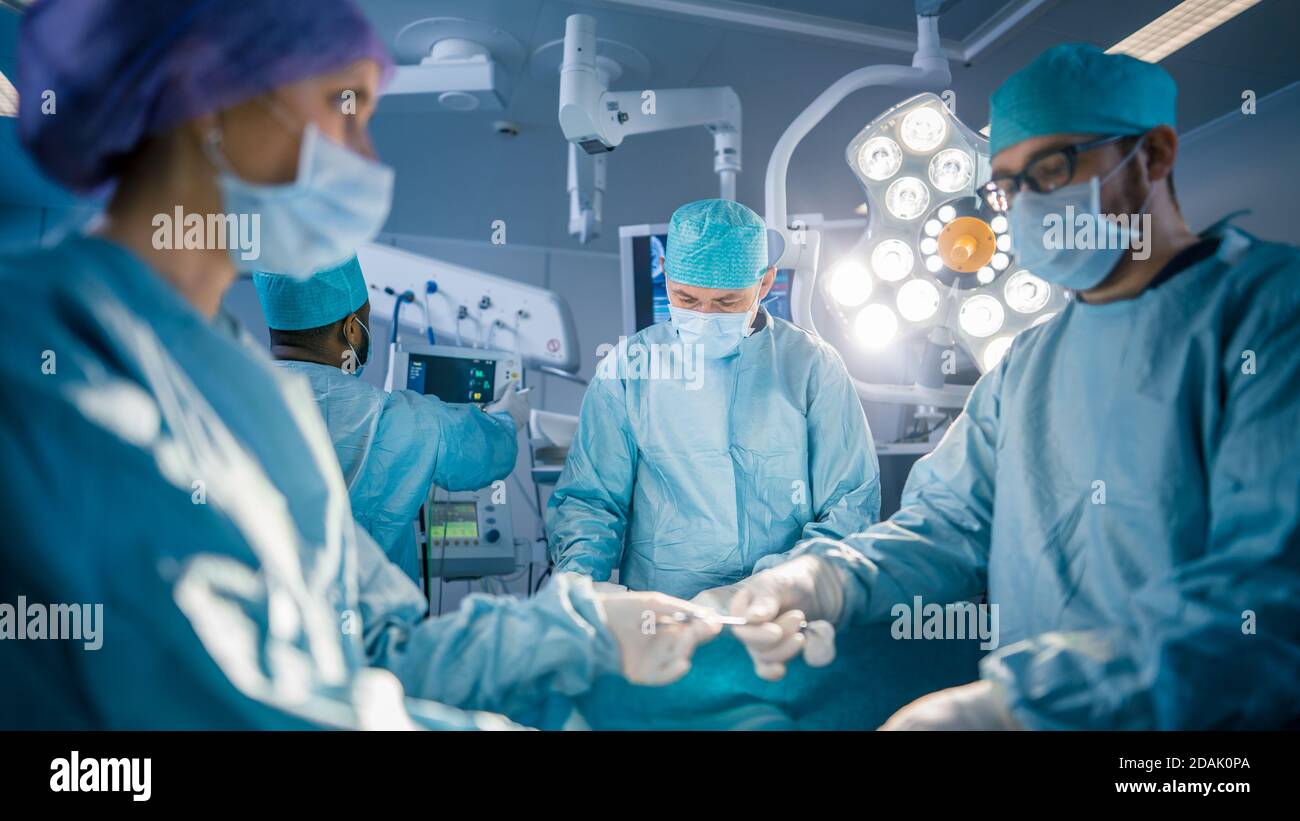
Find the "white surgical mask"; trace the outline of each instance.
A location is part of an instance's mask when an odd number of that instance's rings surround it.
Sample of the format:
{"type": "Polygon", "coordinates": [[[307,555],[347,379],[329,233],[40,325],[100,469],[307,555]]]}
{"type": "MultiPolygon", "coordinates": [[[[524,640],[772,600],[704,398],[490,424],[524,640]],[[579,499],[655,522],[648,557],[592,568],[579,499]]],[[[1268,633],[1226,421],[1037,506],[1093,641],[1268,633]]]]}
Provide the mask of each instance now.
{"type": "MultiPolygon", "coordinates": [[[[1064,186],[1049,193],[1039,193],[1029,190],[1020,191],[1009,210],[1010,229],[1019,264],[1041,278],[1067,289],[1086,291],[1102,283],[1119,262],[1125,252],[1134,245],[1131,227],[1106,220],[1101,211],[1101,188],[1131,160],[1141,145],[1140,141],[1119,165],[1102,178],[1095,176],[1086,181],[1064,186]],[[1072,216],[1076,219],[1086,214],[1097,230],[1107,232],[1103,238],[1099,236],[1096,248],[1062,247],[1048,248],[1046,242],[1048,221],[1061,220],[1062,231],[1075,232],[1072,216]]],[[[1144,213],[1149,196],[1138,211],[1144,213]]]]}
{"type": "Polygon", "coordinates": [[[684,343],[701,345],[705,359],[719,359],[730,355],[737,350],[742,340],[752,333],[752,323],[757,311],[759,300],[757,291],[754,302],[748,311],[739,313],[723,312],[705,313],[669,305],[669,310],[673,326],[684,343]]]}
{"type": "Polygon", "coordinates": [[[213,129],[205,143],[205,150],[218,171],[218,182],[226,212],[237,215],[255,215],[260,225],[260,254],[248,260],[232,242],[228,246],[238,271],[262,270],[306,280],[311,274],[349,258],[360,245],[372,239],[381,230],[391,206],[394,170],[328,139],[313,122],[308,122],[302,133],[296,181],[286,184],[254,184],[239,178],[221,150],[221,129],[213,129]]]}

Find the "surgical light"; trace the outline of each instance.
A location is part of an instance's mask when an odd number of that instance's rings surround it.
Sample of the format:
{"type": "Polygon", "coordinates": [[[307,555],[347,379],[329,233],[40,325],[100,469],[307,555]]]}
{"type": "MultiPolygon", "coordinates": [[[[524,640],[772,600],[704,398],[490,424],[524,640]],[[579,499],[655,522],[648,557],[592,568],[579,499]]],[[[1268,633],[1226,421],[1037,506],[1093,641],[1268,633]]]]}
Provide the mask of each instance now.
{"type": "Polygon", "coordinates": [[[963,303],[959,311],[959,322],[961,329],[975,337],[982,338],[990,336],[1003,326],[1005,319],[1005,312],[1000,302],[995,298],[986,294],[979,294],[968,299],[963,303]]]}
{"type": "Polygon", "coordinates": [[[973,175],[973,163],[969,154],[961,149],[945,149],[934,156],[929,165],[929,178],[934,187],[946,193],[954,193],[968,186],[973,175]]]}
{"type": "Polygon", "coordinates": [[[930,198],[929,188],[920,180],[914,177],[903,177],[892,183],[886,191],[885,200],[886,207],[893,216],[903,220],[911,220],[923,214],[929,206],[930,198]]]}
{"type": "Polygon", "coordinates": [[[829,286],[831,295],[834,300],[845,307],[855,307],[867,301],[872,291],[871,278],[863,265],[855,260],[848,260],[838,263],[832,271],[829,286]]]}
{"type": "Polygon", "coordinates": [[[991,341],[985,348],[982,355],[982,362],[985,372],[994,369],[1008,351],[1014,339],[1010,336],[1001,336],[991,341]]]}
{"type": "Polygon", "coordinates": [[[905,146],[913,151],[923,153],[932,151],[943,143],[947,135],[947,125],[942,115],[931,106],[924,106],[912,110],[904,116],[900,129],[900,136],[905,146]]]}
{"type": "Polygon", "coordinates": [[[1007,305],[1017,312],[1024,314],[1032,314],[1044,308],[1051,296],[1051,289],[1047,282],[1024,270],[1019,270],[1006,281],[1004,294],[1007,305]]]}
{"type": "Polygon", "coordinates": [[[877,350],[886,346],[896,335],[898,328],[898,320],[894,312],[886,306],[877,303],[866,306],[859,313],[854,324],[854,330],[859,343],[868,349],[877,350]]]}
{"type": "Polygon", "coordinates": [[[871,263],[872,269],[879,278],[888,282],[894,282],[904,278],[911,273],[914,263],[914,255],[910,246],[900,240],[891,239],[883,241],[876,246],[871,255],[871,263]]]}
{"type": "Polygon", "coordinates": [[[897,173],[902,163],[902,151],[895,141],[886,137],[874,137],[866,142],[859,151],[858,161],[861,172],[872,180],[885,180],[897,173]]]}
{"type": "Polygon", "coordinates": [[[927,320],[935,314],[939,306],[940,296],[938,289],[928,281],[924,280],[914,279],[903,284],[898,291],[897,304],[899,313],[906,319],[913,322],[921,322],[927,320]]]}
{"type": "MultiPolygon", "coordinates": [[[[998,357],[999,337],[1012,338],[1044,315],[1059,311],[1068,301],[1066,292],[1031,277],[1033,272],[1018,264],[1007,215],[990,206],[975,184],[991,175],[987,140],[965,126],[935,94],[924,93],[895,105],[872,120],[850,142],[843,156],[867,196],[867,228],[845,258],[858,261],[852,268],[832,267],[822,281],[822,292],[830,309],[841,317],[856,353],[884,349],[890,341],[932,339],[931,330],[944,328],[934,339],[951,339],[981,371],[998,357]],[[1010,279],[1023,271],[1025,275],[1009,285],[1010,279]]],[[[910,352],[918,348],[893,346],[894,353],[910,352]]]]}

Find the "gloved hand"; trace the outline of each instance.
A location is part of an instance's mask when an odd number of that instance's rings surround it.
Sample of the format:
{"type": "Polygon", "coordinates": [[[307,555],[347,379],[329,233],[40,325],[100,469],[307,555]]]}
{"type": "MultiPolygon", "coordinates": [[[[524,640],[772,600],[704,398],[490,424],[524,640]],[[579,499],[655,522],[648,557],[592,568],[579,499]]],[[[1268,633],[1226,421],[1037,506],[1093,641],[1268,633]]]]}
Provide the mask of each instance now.
{"type": "Polygon", "coordinates": [[[623,585],[615,583],[602,581],[593,581],[592,584],[594,590],[599,593],[616,593],[627,592],[628,588],[623,585]]]}
{"type": "Polygon", "coordinates": [[[691,658],[696,647],[713,639],[720,631],[721,625],[710,617],[712,613],[687,602],[658,592],[628,592],[624,593],[599,593],[595,595],[604,610],[606,624],[621,648],[623,674],[631,683],[661,685],[676,681],[689,671],[691,658]],[[679,612],[696,616],[681,623],[660,623],[659,617],[671,617],[679,612]]]}
{"type": "Polygon", "coordinates": [[[833,623],[839,619],[843,609],[844,593],[839,574],[822,558],[805,554],[737,583],[730,605],[731,614],[745,617],[750,624],[733,628],[734,635],[745,645],[755,664],[756,674],[762,679],[774,681],[785,676],[787,662],[802,651],[809,666],[819,667],[829,665],[835,658],[833,623]]]}
{"type": "Polygon", "coordinates": [[[690,600],[693,604],[714,610],[721,614],[728,614],[730,610],[730,602],[739,588],[737,584],[733,584],[707,589],[699,593],[690,600]]]}
{"type": "Polygon", "coordinates": [[[1009,711],[1004,695],[992,681],[981,681],[942,690],[924,696],[897,711],[880,729],[885,731],[906,730],[963,730],[970,731],[1023,729],[1009,711]]]}
{"type": "Polygon", "coordinates": [[[518,393],[518,385],[517,381],[511,381],[507,386],[498,400],[487,405],[484,409],[486,413],[506,413],[511,417],[517,433],[527,424],[530,413],[530,405],[526,396],[518,393]]]}

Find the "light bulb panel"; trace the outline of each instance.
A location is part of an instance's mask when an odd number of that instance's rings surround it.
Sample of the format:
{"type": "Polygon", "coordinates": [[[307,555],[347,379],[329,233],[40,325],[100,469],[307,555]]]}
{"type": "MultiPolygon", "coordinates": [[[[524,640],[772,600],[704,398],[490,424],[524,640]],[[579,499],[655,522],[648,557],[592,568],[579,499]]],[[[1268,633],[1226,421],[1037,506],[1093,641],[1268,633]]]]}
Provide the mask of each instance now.
{"type": "Polygon", "coordinates": [[[988,141],[959,120],[938,95],[924,92],[887,109],[862,129],[847,145],[845,159],[864,189],[868,205],[868,229],[842,260],[852,260],[871,281],[867,286],[850,290],[871,295],[860,303],[833,297],[830,277],[821,277],[823,295],[852,337],[862,337],[863,309],[876,305],[888,307],[897,319],[896,338],[923,336],[935,324],[944,324],[982,372],[999,359],[1009,338],[1059,312],[1070,296],[1060,288],[1050,285],[1048,298],[1021,299],[1021,308],[1027,303],[1040,307],[1028,312],[1012,308],[1007,301],[1006,284],[1011,277],[1024,271],[1009,248],[1006,219],[993,213],[975,190],[991,176],[988,141]],[[1003,306],[1001,327],[980,337],[966,332],[959,321],[963,305],[976,296],[992,297],[1003,306]],[[911,250],[911,264],[902,275],[898,243],[911,250]],[[930,309],[931,293],[940,294],[938,307],[930,309]],[[915,191],[917,181],[925,188],[925,197],[915,191]]]}

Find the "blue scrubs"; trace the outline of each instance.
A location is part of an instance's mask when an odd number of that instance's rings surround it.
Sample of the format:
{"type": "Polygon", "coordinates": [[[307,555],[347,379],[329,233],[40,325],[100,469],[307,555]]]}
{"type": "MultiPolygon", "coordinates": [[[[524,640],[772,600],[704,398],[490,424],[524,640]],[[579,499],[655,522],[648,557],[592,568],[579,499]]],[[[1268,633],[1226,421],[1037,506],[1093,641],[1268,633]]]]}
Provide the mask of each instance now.
{"type": "Polygon", "coordinates": [[[799,540],[817,536],[840,538],[865,528],[879,517],[879,467],[862,407],[840,358],[829,345],[793,325],[761,311],[763,326],[741,341],[738,351],[722,359],[704,359],[698,372],[684,365],[675,373],[652,362],[654,346],[679,345],[675,329],[667,323],[645,328],[603,362],[583,401],[579,424],[562,475],[548,504],[549,549],[556,567],[607,581],[615,567],[620,568],[620,582],[633,589],[657,590],[684,598],[738,581],[780,560],[799,540]],[[644,378],[646,374],[673,375],[679,378],[644,378]]]}
{"type": "Polygon", "coordinates": [[[501,716],[455,709],[461,706],[524,715],[553,710],[556,699],[583,686],[586,675],[619,669],[618,652],[586,583],[562,578],[529,602],[482,600],[445,620],[423,621],[409,582],[382,560],[372,540],[355,524],[333,449],[305,382],[272,367],[264,353],[234,341],[124,248],[100,239],[75,237],[56,246],[0,256],[0,318],[8,341],[0,372],[8,401],[0,403],[0,466],[9,478],[0,505],[7,537],[0,541],[0,603],[103,605],[102,645],[94,650],[75,640],[0,640],[0,726],[11,728],[265,728],[382,726],[386,719],[404,720],[400,688],[374,685],[387,674],[366,669],[368,651],[409,683],[410,694],[443,697],[459,705],[405,698],[405,713],[420,726],[463,729],[510,726],[501,716]],[[559,683],[556,693],[539,694],[535,680],[559,683]]]}
{"type": "Polygon", "coordinates": [[[1293,246],[1262,242],[1229,227],[1205,237],[1219,240],[1214,252],[1157,283],[1135,299],[1102,305],[1072,301],[1057,319],[1019,335],[1005,359],[976,385],[964,410],[934,452],[914,466],[897,515],[840,543],[814,542],[796,549],[829,555],[850,574],[847,609],[858,621],[888,621],[895,603],[964,601],[983,594],[1000,609],[1001,647],[982,662],[982,675],[1005,686],[1015,718],[1027,727],[1091,729],[1277,727],[1300,713],[1300,315],[1300,252],[1293,246]]]}
{"type": "Polygon", "coordinates": [[[341,465],[355,519],[371,534],[387,556],[414,580],[421,577],[413,522],[432,485],[451,491],[474,490],[508,476],[516,464],[517,434],[507,414],[486,414],[474,405],[448,405],[437,398],[406,390],[387,392],[337,368],[310,362],[280,361],[278,367],[306,376],[341,465]]]}

